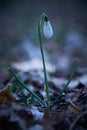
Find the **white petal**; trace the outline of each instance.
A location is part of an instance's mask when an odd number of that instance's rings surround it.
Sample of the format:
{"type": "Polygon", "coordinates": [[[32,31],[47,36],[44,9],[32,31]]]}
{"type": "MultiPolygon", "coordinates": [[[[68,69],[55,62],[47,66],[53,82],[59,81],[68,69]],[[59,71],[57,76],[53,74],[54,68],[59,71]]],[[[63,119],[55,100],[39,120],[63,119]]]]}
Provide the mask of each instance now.
{"type": "Polygon", "coordinates": [[[50,22],[49,21],[45,21],[47,22],[44,22],[43,28],[43,32],[47,39],[48,38],[49,38],[53,36],[53,30],[50,22]]]}

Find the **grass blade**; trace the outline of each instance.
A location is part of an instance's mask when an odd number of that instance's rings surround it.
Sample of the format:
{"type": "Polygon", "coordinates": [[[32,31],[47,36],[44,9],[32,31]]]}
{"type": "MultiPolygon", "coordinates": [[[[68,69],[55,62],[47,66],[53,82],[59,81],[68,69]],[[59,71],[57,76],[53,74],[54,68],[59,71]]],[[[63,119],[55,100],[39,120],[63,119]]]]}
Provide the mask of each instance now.
{"type": "Polygon", "coordinates": [[[11,67],[8,67],[9,72],[11,73],[14,78],[15,76],[15,79],[19,82],[21,86],[27,90],[31,95],[32,93],[32,97],[33,95],[40,103],[42,105],[45,107],[46,107],[45,103],[42,101],[40,97],[37,96],[39,95],[37,95],[26,86],[26,84],[24,84],[24,83],[15,73],[12,69],[11,67]]]}
{"type": "Polygon", "coordinates": [[[62,90],[61,90],[53,104],[55,104],[58,100],[61,96],[62,98],[62,95],[65,91],[73,78],[76,70],[76,59],[74,59],[72,70],[70,77],[66,84],[64,86],[62,90]]]}

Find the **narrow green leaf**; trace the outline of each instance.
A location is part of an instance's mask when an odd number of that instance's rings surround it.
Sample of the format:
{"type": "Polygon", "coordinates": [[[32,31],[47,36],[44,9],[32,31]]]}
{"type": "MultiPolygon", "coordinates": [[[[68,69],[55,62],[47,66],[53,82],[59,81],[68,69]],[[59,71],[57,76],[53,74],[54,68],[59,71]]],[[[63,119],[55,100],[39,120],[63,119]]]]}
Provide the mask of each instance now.
{"type": "Polygon", "coordinates": [[[72,70],[70,77],[68,81],[64,86],[62,90],[61,90],[53,104],[55,104],[58,100],[61,96],[62,98],[63,93],[65,92],[68,87],[68,86],[73,78],[76,70],[76,61],[78,60],[74,59],[72,70]]]}
{"type": "Polygon", "coordinates": [[[20,85],[24,88],[31,94],[33,95],[31,96],[34,96],[40,103],[42,105],[45,107],[46,107],[45,103],[42,101],[40,97],[37,96],[39,95],[37,95],[27,87],[24,83],[19,77],[19,76],[16,75],[14,71],[13,71],[11,67],[8,67],[8,71],[13,75],[11,76],[14,76],[16,80],[20,83],[20,85]]]}

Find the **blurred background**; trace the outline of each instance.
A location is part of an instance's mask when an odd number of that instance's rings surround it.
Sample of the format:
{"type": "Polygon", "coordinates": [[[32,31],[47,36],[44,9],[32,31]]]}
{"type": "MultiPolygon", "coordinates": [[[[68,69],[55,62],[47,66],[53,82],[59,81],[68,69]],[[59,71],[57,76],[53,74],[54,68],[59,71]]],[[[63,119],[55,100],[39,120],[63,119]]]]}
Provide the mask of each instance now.
{"type": "Polygon", "coordinates": [[[2,0],[4,1],[0,1],[0,74],[0,80],[3,81],[3,76],[7,73],[5,67],[9,64],[13,65],[14,67],[23,71],[27,71],[29,69],[38,69],[42,67],[41,56],[39,46],[38,37],[37,26],[40,15],[44,12],[48,15],[49,19],[52,24],[54,32],[54,34],[52,38],[51,39],[47,39],[42,35],[44,50],[45,54],[45,58],[47,66],[47,70],[50,71],[56,70],[58,69],[63,71],[67,71],[71,69],[71,65],[73,61],[74,58],[77,58],[79,68],[83,68],[87,69],[87,60],[86,62],[87,56],[86,57],[87,47],[87,0],[50,0],[52,1],[46,0],[2,0]]]}

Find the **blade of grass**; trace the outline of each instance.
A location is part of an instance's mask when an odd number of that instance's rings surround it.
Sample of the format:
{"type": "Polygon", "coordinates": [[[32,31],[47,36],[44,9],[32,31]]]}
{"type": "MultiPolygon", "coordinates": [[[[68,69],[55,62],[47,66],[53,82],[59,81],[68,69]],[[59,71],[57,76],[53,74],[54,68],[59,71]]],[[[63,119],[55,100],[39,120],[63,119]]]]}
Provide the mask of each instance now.
{"type": "Polygon", "coordinates": [[[78,60],[74,59],[72,70],[70,77],[66,84],[64,86],[62,90],[61,90],[53,104],[54,106],[55,102],[56,104],[58,100],[61,96],[62,98],[63,93],[65,92],[67,88],[74,76],[76,69],[76,61],[78,60]]]}
{"type": "Polygon", "coordinates": [[[11,76],[15,77],[15,79],[19,82],[22,87],[26,89],[29,93],[37,99],[40,103],[42,105],[45,107],[46,107],[45,103],[41,100],[41,98],[37,96],[34,92],[29,89],[24,83],[15,73],[10,66],[9,68],[8,66],[8,71],[13,75],[11,76]]]}

